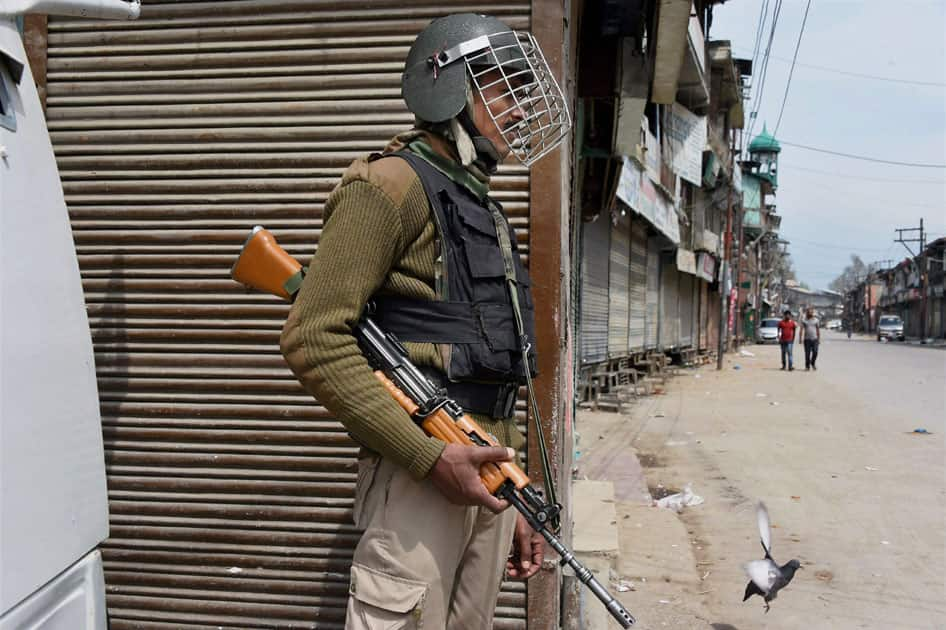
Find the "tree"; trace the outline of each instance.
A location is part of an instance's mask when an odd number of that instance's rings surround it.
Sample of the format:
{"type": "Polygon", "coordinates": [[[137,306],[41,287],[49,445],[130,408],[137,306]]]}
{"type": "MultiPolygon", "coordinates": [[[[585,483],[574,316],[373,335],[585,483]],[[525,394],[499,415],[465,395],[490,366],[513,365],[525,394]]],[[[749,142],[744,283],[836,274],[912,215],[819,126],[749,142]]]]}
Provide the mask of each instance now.
{"type": "Polygon", "coordinates": [[[833,291],[843,294],[856,287],[862,281],[866,278],[868,272],[868,268],[857,254],[851,254],[851,264],[845,267],[841,274],[829,283],[828,288],[833,291]]]}

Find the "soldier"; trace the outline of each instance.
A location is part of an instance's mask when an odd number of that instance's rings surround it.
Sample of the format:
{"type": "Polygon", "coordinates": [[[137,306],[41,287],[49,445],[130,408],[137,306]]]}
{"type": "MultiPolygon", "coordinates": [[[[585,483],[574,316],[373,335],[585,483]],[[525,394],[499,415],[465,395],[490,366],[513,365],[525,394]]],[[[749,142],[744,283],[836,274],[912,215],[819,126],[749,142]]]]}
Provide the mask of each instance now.
{"type": "Polygon", "coordinates": [[[416,118],[414,128],[395,137],[382,152],[353,162],[327,201],[320,243],[282,333],[281,349],[297,377],[345,426],[361,447],[353,518],[364,532],[353,557],[346,629],[405,627],[417,621],[430,628],[490,628],[503,573],[526,580],[540,570],[545,543],[508,504],[487,493],[477,473],[482,462],[510,460],[525,441],[513,421],[516,392],[535,369],[533,307],[526,271],[517,252],[515,235],[498,203],[488,197],[490,177],[510,152],[527,166],[559,145],[568,132],[569,121],[564,99],[534,39],[489,16],[462,13],[435,20],[419,34],[407,55],[401,93],[416,118]],[[397,335],[418,365],[504,446],[477,448],[444,443],[425,434],[377,382],[350,332],[369,301],[375,306],[374,318],[382,328],[397,335]]]}

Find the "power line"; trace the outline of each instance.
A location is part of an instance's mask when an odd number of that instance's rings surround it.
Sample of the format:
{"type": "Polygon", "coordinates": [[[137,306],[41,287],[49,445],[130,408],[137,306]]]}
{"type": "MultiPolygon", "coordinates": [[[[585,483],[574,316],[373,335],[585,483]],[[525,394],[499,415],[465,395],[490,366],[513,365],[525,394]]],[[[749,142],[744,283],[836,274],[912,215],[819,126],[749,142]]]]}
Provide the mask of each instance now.
{"type": "Polygon", "coordinates": [[[785,145],[812,151],[871,162],[918,168],[929,168],[946,169],[946,164],[915,163],[882,159],[841,152],[794,143],[779,139],[779,143],[785,145]]]}
{"type": "Polygon", "coordinates": [[[802,38],[805,28],[809,11],[811,4],[811,0],[808,0],[797,40],[792,62],[783,97],[781,106],[773,135],[777,136],[780,124],[787,100],[789,91],[802,38]]]}
{"type": "Polygon", "coordinates": [[[758,88],[754,96],[751,108],[752,109],[749,132],[750,139],[757,123],[758,113],[761,107],[765,84],[767,77],[767,68],[775,33],[782,4],[782,0],[776,0],[771,21],[768,38],[762,58],[758,88]]]}
{"type": "Polygon", "coordinates": [[[946,185],[946,180],[922,179],[906,179],[882,178],[867,176],[861,176],[821,170],[798,166],[780,161],[779,168],[784,169],[806,171],[841,178],[863,180],[877,182],[912,184],[929,184],[946,185]]]}
{"type": "MultiPolygon", "coordinates": [[[[923,81],[907,79],[903,79],[874,75],[818,65],[799,62],[793,62],[798,66],[817,70],[849,76],[857,78],[887,82],[921,86],[942,87],[946,86],[946,83],[933,81],[923,81]]],[[[792,63],[792,60],[772,54],[772,58],[783,63],[792,63]]],[[[743,53],[748,52],[748,50],[739,48],[743,53]]]]}
{"type": "Polygon", "coordinates": [[[884,252],[889,251],[890,248],[875,248],[846,245],[842,245],[823,243],[796,238],[789,238],[790,242],[793,244],[797,242],[828,249],[845,250],[850,252],[857,251],[879,251],[884,252]]]}
{"type": "Polygon", "coordinates": [[[750,122],[748,137],[751,138],[757,122],[758,113],[762,103],[762,95],[764,91],[765,83],[767,76],[767,68],[775,33],[782,4],[782,0],[776,0],[769,32],[769,35],[762,61],[759,82],[759,87],[754,96],[751,107],[750,122]]]}
{"type": "Polygon", "coordinates": [[[761,42],[762,34],[766,20],[768,11],[768,4],[769,0],[764,0],[761,4],[755,39],[753,44],[752,61],[753,68],[756,62],[761,42]]]}
{"type": "MultiPolygon", "coordinates": [[[[944,207],[940,204],[936,205],[902,201],[891,201],[877,198],[873,195],[861,193],[860,191],[850,191],[848,190],[843,193],[845,197],[851,196],[869,200],[875,204],[881,204],[892,207],[901,206],[906,206],[940,210],[944,207]]],[[[837,190],[823,183],[817,182],[810,182],[808,184],[825,190],[837,196],[837,190]]],[[[860,207],[865,208],[864,203],[860,207]]]]}

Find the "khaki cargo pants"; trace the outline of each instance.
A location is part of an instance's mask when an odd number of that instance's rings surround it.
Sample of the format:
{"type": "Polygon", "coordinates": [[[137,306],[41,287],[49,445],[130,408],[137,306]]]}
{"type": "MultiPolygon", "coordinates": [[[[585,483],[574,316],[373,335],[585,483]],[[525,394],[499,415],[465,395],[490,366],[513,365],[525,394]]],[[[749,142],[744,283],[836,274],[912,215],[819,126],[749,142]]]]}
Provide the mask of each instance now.
{"type": "Polygon", "coordinates": [[[365,531],[354,552],[345,630],[488,630],[491,626],[516,522],[516,512],[512,507],[497,516],[484,508],[453,505],[428,481],[416,482],[406,471],[387,460],[377,457],[360,458],[354,512],[355,523],[365,531]]]}

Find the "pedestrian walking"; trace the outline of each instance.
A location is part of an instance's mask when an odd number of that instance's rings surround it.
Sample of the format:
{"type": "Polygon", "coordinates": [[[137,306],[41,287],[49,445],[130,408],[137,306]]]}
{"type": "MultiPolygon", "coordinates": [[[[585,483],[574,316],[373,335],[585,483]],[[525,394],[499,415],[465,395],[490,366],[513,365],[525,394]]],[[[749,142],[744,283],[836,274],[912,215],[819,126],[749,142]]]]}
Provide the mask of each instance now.
{"type": "Polygon", "coordinates": [[[783,319],[778,323],[779,341],[781,349],[781,370],[794,371],[793,362],[793,346],[796,336],[797,324],[792,318],[792,314],[790,310],[784,310],[783,319]]]}
{"type": "Polygon", "coordinates": [[[414,128],[395,137],[382,152],[355,160],[325,203],[321,239],[281,335],[281,350],[294,373],[361,445],[352,517],[364,532],[356,548],[350,574],[345,630],[377,630],[381,628],[490,628],[503,576],[526,580],[541,568],[546,544],[521,515],[486,490],[478,471],[485,462],[509,461],[526,441],[517,427],[514,413],[517,390],[535,370],[534,310],[528,277],[517,247],[515,235],[500,205],[489,196],[490,177],[510,152],[527,166],[560,144],[568,131],[567,106],[536,41],[527,33],[515,32],[497,18],[467,13],[433,20],[418,36],[407,54],[401,92],[416,121],[414,128]],[[424,433],[375,378],[351,331],[370,300],[375,321],[405,344],[411,359],[502,446],[487,447],[447,444],[424,433]]]}
{"type": "Polygon", "coordinates": [[[816,363],[818,355],[820,340],[820,320],[814,314],[813,309],[808,308],[805,317],[802,321],[801,330],[805,356],[805,370],[817,370],[816,363]]]}

